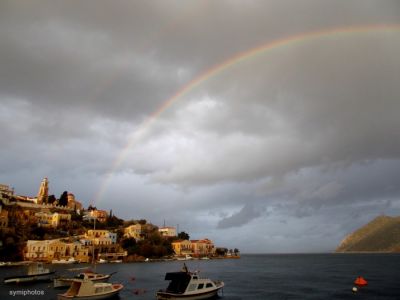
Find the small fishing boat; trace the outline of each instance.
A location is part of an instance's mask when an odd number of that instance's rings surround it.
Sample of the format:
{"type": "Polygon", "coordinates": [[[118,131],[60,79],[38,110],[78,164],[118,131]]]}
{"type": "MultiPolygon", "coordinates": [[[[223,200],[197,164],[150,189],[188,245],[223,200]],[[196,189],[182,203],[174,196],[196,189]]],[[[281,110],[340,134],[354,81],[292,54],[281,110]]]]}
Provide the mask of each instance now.
{"type": "Polygon", "coordinates": [[[111,297],[119,293],[123,289],[123,285],[118,283],[112,283],[98,282],[96,283],[90,280],[84,279],[76,279],[72,281],[70,288],[66,292],[62,294],[58,294],[57,300],[77,299],[84,300],[91,300],[106,299],[111,297]]]}
{"type": "Polygon", "coordinates": [[[110,274],[102,274],[91,271],[87,271],[78,274],[74,277],[69,277],[71,278],[65,277],[61,277],[55,278],[53,282],[54,288],[58,288],[69,287],[74,280],[77,279],[83,279],[90,280],[96,282],[107,282],[110,277],[117,272],[114,272],[110,274]]]}
{"type": "Polygon", "coordinates": [[[191,260],[193,259],[193,257],[187,254],[184,256],[177,256],[176,259],[180,261],[191,260]]]}
{"type": "Polygon", "coordinates": [[[66,260],[67,259],[52,260],[52,264],[74,264],[80,262],[74,259],[76,258],[70,257],[70,258],[66,260]]]}
{"type": "Polygon", "coordinates": [[[27,274],[14,276],[6,277],[4,279],[4,283],[8,284],[11,283],[33,282],[36,281],[50,281],[52,277],[55,272],[43,267],[43,263],[35,263],[28,266],[28,270],[27,274]]]}
{"type": "Polygon", "coordinates": [[[161,290],[156,293],[157,300],[163,300],[167,299],[171,300],[178,299],[187,299],[192,300],[209,299],[217,296],[219,290],[221,290],[224,286],[224,282],[220,281],[214,281],[207,278],[201,278],[198,274],[198,272],[189,272],[185,264],[183,270],[179,272],[174,272],[166,273],[165,280],[171,280],[166,290],[161,290]]]}

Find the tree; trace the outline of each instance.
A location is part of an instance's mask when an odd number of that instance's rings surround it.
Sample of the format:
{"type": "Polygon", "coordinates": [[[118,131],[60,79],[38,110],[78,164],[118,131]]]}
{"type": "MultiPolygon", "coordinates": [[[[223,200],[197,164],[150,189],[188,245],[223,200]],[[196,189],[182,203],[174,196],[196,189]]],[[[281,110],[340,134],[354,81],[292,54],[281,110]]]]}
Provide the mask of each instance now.
{"type": "Polygon", "coordinates": [[[55,195],[49,195],[48,199],[48,203],[50,204],[54,204],[52,203],[56,202],[56,198],[55,195]]]}
{"type": "Polygon", "coordinates": [[[92,206],[91,203],[88,207],[87,211],[88,210],[89,211],[96,210],[98,209],[94,206],[92,206]]]}
{"type": "Polygon", "coordinates": [[[137,244],[135,239],[133,238],[124,238],[123,240],[122,238],[120,245],[121,243],[122,248],[126,250],[128,253],[128,255],[135,254],[137,251],[137,244]]]}
{"type": "Polygon", "coordinates": [[[64,191],[60,197],[59,201],[59,205],[62,206],[67,206],[68,202],[68,192],[66,191],[64,191]]]}
{"type": "Polygon", "coordinates": [[[115,228],[119,226],[123,225],[124,221],[121,219],[120,219],[114,215],[112,216],[108,216],[106,220],[106,227],[110,227],[115,228]]]}
{"type": "Polygon", "coordinates": [[[178,234],[178,239],[185,240],[189,240],[190,238],[189,234],[187,234],[187,233],[183,231],[178,234]]]}
{"type": "Polygon", "coordinates": [[[225,256],[228,251],[228,249],[226,248],[216,248],[216,252],[215,253],[219,256],[225,256]]]}

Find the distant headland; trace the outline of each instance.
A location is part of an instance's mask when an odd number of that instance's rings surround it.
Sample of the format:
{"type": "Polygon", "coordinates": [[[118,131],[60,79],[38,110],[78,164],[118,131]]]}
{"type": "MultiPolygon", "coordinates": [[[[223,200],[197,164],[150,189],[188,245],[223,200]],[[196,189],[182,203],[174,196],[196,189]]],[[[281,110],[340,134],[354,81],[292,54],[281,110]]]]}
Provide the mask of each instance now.
{"type": "Polygon", "coordinates": [[[335,251],[337,253],[349,253],[354,252],[359,253],[363,252],[372,253],[376,252],[379,253],[400,253],[400,217],[379,216],[367,224],[345,237],[335,251]]]}

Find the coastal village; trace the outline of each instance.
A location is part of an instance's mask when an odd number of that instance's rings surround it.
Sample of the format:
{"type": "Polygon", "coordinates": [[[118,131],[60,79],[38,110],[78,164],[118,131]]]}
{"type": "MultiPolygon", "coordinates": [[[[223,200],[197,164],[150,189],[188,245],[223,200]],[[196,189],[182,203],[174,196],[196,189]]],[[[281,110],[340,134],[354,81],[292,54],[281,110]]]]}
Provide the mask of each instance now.
{"type": "Polygon", "coordinates": [[[86,210],[80,201],[76,200],[74,194],[65,191],[58,200],[54,195],[49,195],[49,180],[45,177],[40,184],[37,195],[33,197],[18,195],[8,185],[0,184],[0,261],[37,261],[49,263],[78,262],[86,263],[95,262],[120,262],[143,261],[153,259],[175,259],[182,260],[196,258],[202,259],[217,258],[239,258],[239,250],[216,247],[213,241],[207,238],[192,240],[187,232],[178,232],[175,226],[157,226],[143,219],[126,221],[119,218],[112,213],[112,209],[108,211],[99,209],[91,205],[86,210]]]}

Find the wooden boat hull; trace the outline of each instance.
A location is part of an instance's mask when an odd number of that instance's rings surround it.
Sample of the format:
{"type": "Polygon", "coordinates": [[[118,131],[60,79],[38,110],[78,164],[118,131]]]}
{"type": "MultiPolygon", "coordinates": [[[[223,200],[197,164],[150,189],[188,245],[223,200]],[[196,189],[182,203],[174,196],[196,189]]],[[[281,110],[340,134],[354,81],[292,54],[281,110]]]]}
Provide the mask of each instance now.
{"type": "MultiPolygon", "coordinates": [[[[71,285],[72,281],[76,279],[77,278],[55,278],[53,284],[54,288],[61,288],[68,287],[71,285]]],[[[101,278],[90,279],[92,280],[90,281],[97,282],[107,282],[108,280],[108,279],[112,276],[108,275],[101,278]]]]}
{"type": "Polygon", "coordinates": [[[52,275],[56,272],[52,271],[54,272],[42,273],[44,274],[29,275],[25,275],[8,277],[4,278],[4,283],[8,284],[13,283],[36,282],[34,281],[50,281],[52,277],[52,275]]]}
{"type": "Polygon", "coordinates": [[[123,289],[123,285],[121,284],[113,284],[113,290],[109,292],[102,293],[89,295],[88,294],[84,295],[74,294],[72,295],[67,292],[63,294],[58,294],[57,297],[58,300],[69,300],[73,299],[86,300],[96,300],[107,299],[112,297],[118,294],[123,289]]]}
{"type": "Polygon", "coordinates": [[[86,300],[96,300],[107,299],[112,297],[118,294],[120,290],[118,290],[110,293],[98,295],[88,296],[72,296],[58,295],[58,300],[69,300],[73,299],[86,300]]]}
{"type": "Polygon", "coordinates": [[[216,297],[220,288],[214,290],[205,292],[204,293],[188,294],[177,294],[165,292],[157,292],[156,297],[157,295],[157,300],[171,300],[180,299],[193,300],[197,300],[210,299],[216,297]]]}

